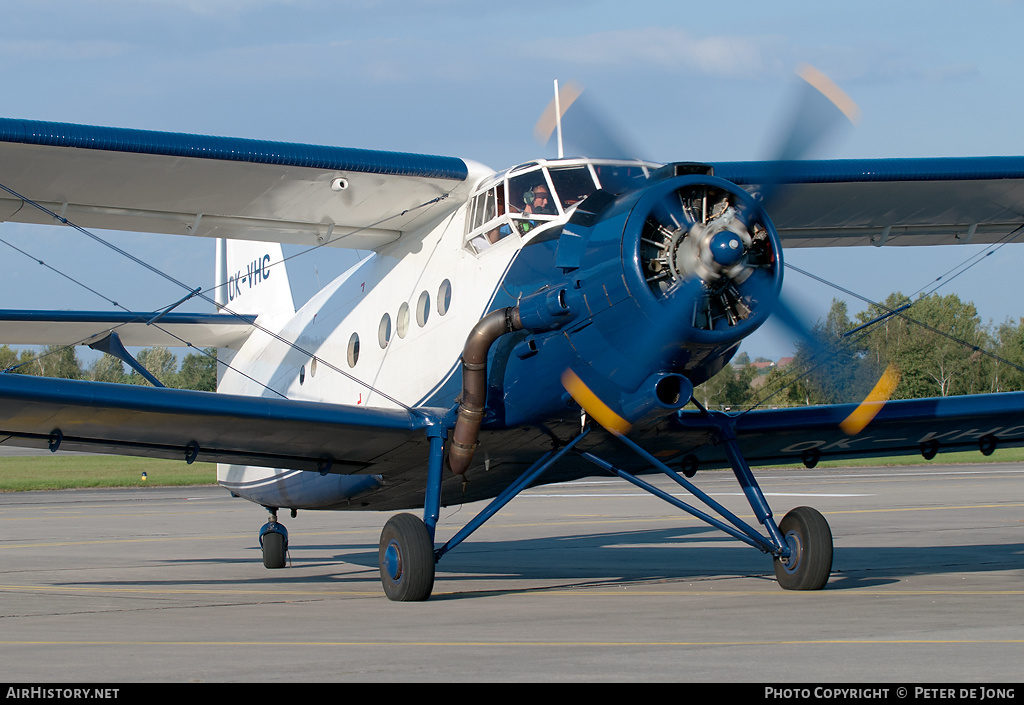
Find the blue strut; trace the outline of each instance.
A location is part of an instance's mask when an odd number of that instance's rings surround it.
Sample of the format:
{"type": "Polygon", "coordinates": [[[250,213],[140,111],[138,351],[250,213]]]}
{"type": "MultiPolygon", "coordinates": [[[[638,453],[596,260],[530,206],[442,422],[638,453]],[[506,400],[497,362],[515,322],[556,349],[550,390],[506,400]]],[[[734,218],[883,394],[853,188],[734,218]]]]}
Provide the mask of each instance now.
{"type": "Polygon", "coordinates": [[[441,486],[443,477],[444,443],[447,436],[447,430],[440,424],[434,424],[426,428],[430,446],[429,451],[427,482],[427,487],[424,502],[424,523],[433,542],[435,533],[440,511],[441,486]]]}
{"type": "Polygon", "coordinates": [[[435,551],[435,563],[445,554],[463,541],[510,501],[531,484],[564,455],[571,450],[588,434],[590,429],[586,428],[568,443],[557,450],[547,452],[529,468],[513,483],[494,499],[472,520],[468,524],[446,543],[435,551]]]}
{"type": "Polygon", "coordinates": [[[766,537],[627,437],[617,436],[620,441],[653,468],[662,472],[710,509],[718,513],[720,519],[694,507],[611,463],[588,452],[581,452],[580,456],[595,465],[625,480],[739,540],[766,553],[783,558],[788,558],[792,552],[788,542],[784,540],[773,518],[771,510],[739,448],[730,417],[716,412],[708,412],[707,419],[718,432],[718,441],[723,445],[735,475],[756,517],[769,533],[766,537]]]}

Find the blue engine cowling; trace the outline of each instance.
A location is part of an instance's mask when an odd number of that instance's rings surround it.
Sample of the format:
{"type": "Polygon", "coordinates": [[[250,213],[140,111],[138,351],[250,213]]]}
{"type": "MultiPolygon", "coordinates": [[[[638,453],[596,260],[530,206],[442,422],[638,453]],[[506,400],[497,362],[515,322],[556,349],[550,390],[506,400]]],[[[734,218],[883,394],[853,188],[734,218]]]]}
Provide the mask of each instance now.
{"type": "Polygon", "coordinates": [[[524,326],[531,335],[521,334],[497,347],[501,380],[491,377],[491,388],[502,386],[502,399],[494,399],[492,419],[501,426],[534,421],[566,409],[553,401],[551,385],[560,385],[564,370],[571,369],[594,393],[631,422],[669,413],[688,402],[688,393],[675,407],[658,398],[652,380],[685,378],[684,391],[705,381],[724,366],[741,342],[770,316],[782,284],[781,246],[773,224],[752,196],[734,184],[704,173],[660,178],[641,189],[617,196],[599,191],[583,202],[559,235],[526,245],[506,277],[505,290],[517,294],[531,324],[524,326]]]}

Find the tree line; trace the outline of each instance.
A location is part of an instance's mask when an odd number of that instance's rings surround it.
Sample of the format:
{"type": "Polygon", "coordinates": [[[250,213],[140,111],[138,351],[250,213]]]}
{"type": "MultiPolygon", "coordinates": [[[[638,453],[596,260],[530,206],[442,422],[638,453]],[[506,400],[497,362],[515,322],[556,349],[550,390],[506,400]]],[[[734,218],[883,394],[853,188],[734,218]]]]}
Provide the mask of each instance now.
{"type": "MultiPolygon", "coordinates": [[[[694,392],[695,399],[706,407],[739,409],[757,405],[772,407],[839,403],[863,400],[890,363],[899,371],[900,379],[891,398],[899,399],[1024,390],[1024,320],[984,325],[973,303],[962,301],[956,294],[923,296],[915,300],[897,292],[851,317],[845,302],[834,299],[826,318],[813,327],[811,340],[799,342],[792,364],[771,370],[760,383],[758,372],[744,352],[694,392]],[[909,304],[898,316],[888,314],[909,304]]],[[[107,353],[83,368],[73,346],[48,346],[41,351],[16,350],[0,345],[0,369],[22,374],[133,384],[149,384],[143,377],[107,353]]],[[[143,349],[136,357],[143,366],[169,387],[210,391],[216,390],[216,348],[186,355],[179,366],[177,357],[163,346],[143,349]]]]}
{"type": "Polygon", "coordinates": [[[738,358],[696,391],[697,400],[713,408],[745,408],[756,404],[769,407],[840,403],[863,400],[891,364],[900,374],[892,399],[903,399],[1024,390],[1024,320],[984,325],[973,303],[962,301],[956,294],[923,296],[915,300],[897,291],[851,318],[845,302],[834,299],[827,316],[813,328],[811,340],[799,342],[792,363],[784,368],[773,368],[759,385],[757,369],[738,358]],[[904,306],[908,307],[896,315],[890,313],[904,306]]]}
{"type": "MultiPolygon", "coordinates": [[[[11,373],[105,382],[148,385],[148,381],[117,358],[106,354],[84,367],[77,355],[74,347],[53,345],[47,346],[40,352],[28,349],[17,351],[4,344],[0,349],[0,371],[7,370],[11,373]]],[[[166,347],[153,347],[141,350],[136,357],[140,364],[168,387],[206,391],[215,391],[217,374],[216,348],[207,348],[200,353],[190,353],[185,356],[179,368],[178,358],[166,347]]]]}

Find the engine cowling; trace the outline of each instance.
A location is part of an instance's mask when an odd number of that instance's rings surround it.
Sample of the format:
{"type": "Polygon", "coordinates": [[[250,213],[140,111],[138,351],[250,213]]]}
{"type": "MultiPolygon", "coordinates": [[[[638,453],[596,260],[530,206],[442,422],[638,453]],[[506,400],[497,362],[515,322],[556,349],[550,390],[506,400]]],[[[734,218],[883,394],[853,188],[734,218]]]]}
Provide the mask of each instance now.
{"type": "Polygon", "coordinates": [[[538,238],[525,246],[505,279],[505,289],[516,300],[515,319],[521,322],[520,332],[499,344],[502,395],[489,393],[485,427],[504,427],[537,422],[567,410],[553,390],[564,388],[583,406],[577,394],[583,389],[628,424],[654,422],[688,403],[692,389],[722,368],[743,340],[768,318],[779,295],[782,265],[779,241],[774,227],[755,199],[737,185],[707,174],[674,175],[670,167],[637,190],[619,195],[598,191],[583,202],[557,236],[538,238]]]}
{"type": "Polygon", "coordinates": [[[781,248],[774,226],[753,197],[741,188],[729,182],[709,176],[686,176],[669,179],[646,190],[633,208],[623,233],[623,263],[625,272],[639,274],[656,300],[665,301],[692,284],[692,317],[680,322],[680,342],[711,343],[738,341],[753,332],[771,313],[781,285],[781,248]]]}
{"type": "Polygon", "coordinates": [[[569,335],[582,341],[576,348],[582,362],[630,392],[651,373],[680,372],[698,385],[726,364],[723,358],[770,316],[781,286],[782,269],[781,248],[775,228],[754,197],[736,185],[709,175],[693,174],[666,178],[607,203],[601,211],[570,220],[558,243],[560,256],[567,241],[578,254],[574,263],[563,256],[558,258],[585,302],[594,330],[569,335]]]}

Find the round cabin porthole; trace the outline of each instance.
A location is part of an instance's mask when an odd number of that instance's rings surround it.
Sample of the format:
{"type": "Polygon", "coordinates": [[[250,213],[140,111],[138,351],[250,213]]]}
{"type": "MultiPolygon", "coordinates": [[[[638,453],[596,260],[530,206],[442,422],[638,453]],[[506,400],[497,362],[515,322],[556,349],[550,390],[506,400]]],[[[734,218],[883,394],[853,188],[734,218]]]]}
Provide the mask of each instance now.
{"type": "Polygon", "coordinates": [[[305,367],[304,365],[300,367],[299,376],[300,387],[304,382],[305,374],[305,367]]]}
{"type": "Polygon", "coordinates": [[[317,368],[317,357],[312,357],[310,364],[309,373],[311,377],[315,376],[317,368]]]}
{"type": "Polygon", "coordinates": [[[440,316],[444,316],[450,308],[452,289],[451,282],[446,278],[441,284],[438,291],[437,310],[440,316]]]}
{"type": "Polygon", "coordinates": [[[357,333],[353,333],[349,341],[347,349],[347,360],[350,367],[355,367],[358,361],[359,355],[359,338],[357,333]]]}
{"type": "Polygon", "coordinates": [[[378,341],[381,349],[385,349],[390,341],[392,328],[391,327],[391,319],[389,314],[385,313],[381,319],[378,330],[378,341]]]}
{"type": "Polygon", "coordinates": [[[403,302],[400,307],[396,319],[396,333],[400,338],[404,338],[408,333],[410,318],[410,308],[408,302],[403,302]]]}
{"type": "Polygon", "coordinates": [[[428,293],[425,291],[420,294],[417,302],[416,315],[417,324],[421,327],[425,325],[429,317],[430,305],[430,298],[428,293]]]}

